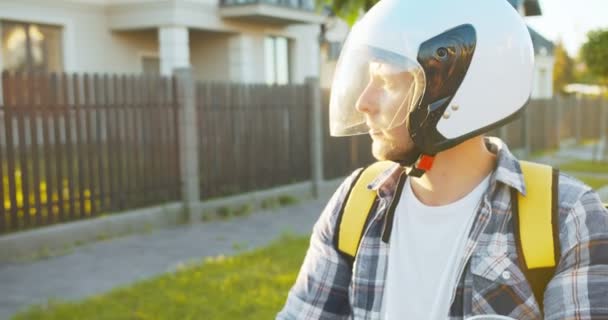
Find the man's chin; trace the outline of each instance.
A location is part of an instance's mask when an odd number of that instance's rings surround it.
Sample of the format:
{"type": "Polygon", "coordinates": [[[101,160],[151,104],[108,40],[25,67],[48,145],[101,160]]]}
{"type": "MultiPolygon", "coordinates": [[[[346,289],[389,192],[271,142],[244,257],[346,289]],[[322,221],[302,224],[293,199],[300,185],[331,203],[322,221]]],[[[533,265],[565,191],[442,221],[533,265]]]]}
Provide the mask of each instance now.
{"type": "Polygon", "coordinates": [[[401,163],[405,164],[409,164],[414,161],[417,156],[414,149],[404,150],[396,148],[392,145],[387,144],[380,141],[374,141],[372,144],[372,153],[374,157],[379,161],[383,161],[387,160],[401,163]]]}
{"type": "Polygon", "coordinates": [[[375,158],[380,161],[390,160],[391,161],[397,161],[398,159],[398,151],[393,148],[385,143],[378,141],[374,141],[372,144],[372,153],[374,157],[375,158]]]}

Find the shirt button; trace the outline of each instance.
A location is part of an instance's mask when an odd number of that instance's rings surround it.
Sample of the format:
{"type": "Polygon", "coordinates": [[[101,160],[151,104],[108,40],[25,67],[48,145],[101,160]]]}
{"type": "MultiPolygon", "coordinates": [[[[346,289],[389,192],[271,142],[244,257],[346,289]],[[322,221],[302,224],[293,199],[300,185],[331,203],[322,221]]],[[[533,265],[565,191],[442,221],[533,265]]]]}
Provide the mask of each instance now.
{"type": "Polygon", "coordinates": [[[504,271],[501,276],[503,276],[501,277],[505,280],[509,280],[511,277],[511,273],[508,271],[504,271]]]}

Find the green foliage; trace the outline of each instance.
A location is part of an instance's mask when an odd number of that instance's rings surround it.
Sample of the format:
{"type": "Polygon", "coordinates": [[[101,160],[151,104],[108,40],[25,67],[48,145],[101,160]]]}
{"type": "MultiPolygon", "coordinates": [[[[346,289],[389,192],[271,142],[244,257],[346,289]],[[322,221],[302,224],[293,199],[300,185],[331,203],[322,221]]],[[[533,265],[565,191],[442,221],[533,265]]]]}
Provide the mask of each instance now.
{"type": "Polygon", "coordinates": [[[231,210],[229,207],[223,206],[219,208],[218,208],[216,212],[217,216],[221,219],[227,219],[229,218],[231,214],[231,210]]]}
{"type": "Polygon", "coordinates": [[[355,23],[360,14],[370,9],[379,0],[317,0],[317,4],[322,7],[323,6],[329,6],[336,15],[344,20],[351,26],[355,23]]]}
{"type": "Polygon", "coordinates": [[[556,44],[554,53],[555,57],[553,79],[553,85],[555,89],[564,95],[564,86],[568,84],[573,82],[574,78],[574,63],[572,58],[568,54],[562,42],[558,41],[556,44]]]}
{"type": "Polygon", "coordinates": [[[279,202],[277,198],[271,197],[273,198],[267,198],[261,201],[261,208],[267,210],[271,209],[275,209],[279,207],[279,202]]]}
{"type": "Polygon", "coordinates": [[[114,320],[139,319],[171,320],[176,319],[273,319],[284,303],[289,289],[294,282],[309,242],[306,238],[284,237],[266,248],[232,257],[219,257],[208,259],[201,265],[186,265],[175,272],[119,289],[78,302],[66,302],[50,301],[46,304],[33,307],[15,316],[13,320],[39,319],[43,320],[98,319],[110,319],[114,320]]]}
{"type": "Polygon", "coordinates": [[[599,29],[591,31],[587,34],[588,39],[581,49],[581,57],[584,62],[591,73],[599,77],[604,83],[608,82],[608,29],[599,29]]]}
{"type": "Polygon", "coordinates": [[[283,195],[278,197],[278,201],[281,206],[287,206],[296,204],[300,201],[296,198],[291,196],[285,195],[283,195]]]}

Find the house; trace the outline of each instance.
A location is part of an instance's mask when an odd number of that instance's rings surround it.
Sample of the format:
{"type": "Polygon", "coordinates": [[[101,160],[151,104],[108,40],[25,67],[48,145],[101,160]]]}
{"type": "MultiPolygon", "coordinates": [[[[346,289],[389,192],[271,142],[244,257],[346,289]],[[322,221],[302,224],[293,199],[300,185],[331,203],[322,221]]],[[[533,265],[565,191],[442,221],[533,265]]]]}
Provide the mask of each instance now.
{"type": "MultiPolygon", "coordinates": [[[[534,82],[532,94],[532,99],[551,98],[553,95],[553,87],[552,82],[554,59],[554,44],[545,38],[533,29],[528,27],[534,47],[535,55],[535,59],[534,82]]],[[[324,36],[324,40],[321,46],[322,53],[321,56],[322,72],[320,81],[323,88],[330,88],[336,63],[338,58],[342,43],[346,37],[349,31],[348,25],[343,21],[335,18],[326,21],[326,27],[327,31],[324,36]]],[[[532,16],[538,16],[542,14],[538,0],[507,0],[523,17],[532,16]]]]}
{"type": "Polygon", "coordinates": [[[0,53],[0,70],[39,70],[53,72],[152,74],[170,75],[175,68],[191,66],[195,77],[200,80],[270,84],[303,83],[307,77],[319,77],[319,25],[324,19],[314,11],[314,0],[17,0],[0,0],[0,42],[2,46],[0,53]]]}

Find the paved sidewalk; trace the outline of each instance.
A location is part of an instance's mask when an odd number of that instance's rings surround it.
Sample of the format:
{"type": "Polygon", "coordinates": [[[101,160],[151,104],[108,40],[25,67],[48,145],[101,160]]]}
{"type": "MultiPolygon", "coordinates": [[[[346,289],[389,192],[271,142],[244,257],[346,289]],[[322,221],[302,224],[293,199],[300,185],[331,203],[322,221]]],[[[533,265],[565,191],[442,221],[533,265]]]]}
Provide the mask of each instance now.
{"type": "Polygon", "coordinates": [[[79,299],[170,271],[175,270],[178,265],[211,256],[236,254],[235,246],[241,250],[263,246],[285,233],[308,235],[327,200],[307,201],[297,205],[264,212],[256,212],[247,217],[201,224],[188,225],[120,238],[78,247],[70,254],[27,263],[0,265],[0,292],[5,293],[0,296],[0,319],[7,319],[16,312],[32,304],[45,303],[49,298],[70,299],[79,299]]]}

